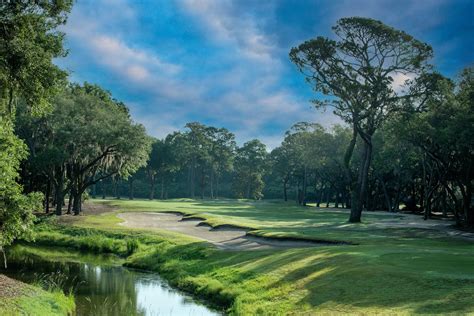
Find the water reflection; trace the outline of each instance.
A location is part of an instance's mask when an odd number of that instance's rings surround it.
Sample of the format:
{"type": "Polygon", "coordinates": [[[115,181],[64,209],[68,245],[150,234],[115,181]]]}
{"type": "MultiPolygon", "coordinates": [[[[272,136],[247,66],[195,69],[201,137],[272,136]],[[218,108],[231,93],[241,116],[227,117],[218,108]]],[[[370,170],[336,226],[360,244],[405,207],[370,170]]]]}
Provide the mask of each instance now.
{"type": "Polygon", "coordinates": [[[98,258],[94,258],[93,263],[75,262],[67,260],[59,260],[45,261],[29,252],[28,248],[16,246],[9,253],[9,267],[7,271],[0,270],[0,272],[29,283],[38,281],[57,284],[66,291],[73,290],[77,308],[76,315],[191,315],[220,315],[197,303],[187,296],[170,288],[158,275],[137,271],[102,263],[98,258]]]}

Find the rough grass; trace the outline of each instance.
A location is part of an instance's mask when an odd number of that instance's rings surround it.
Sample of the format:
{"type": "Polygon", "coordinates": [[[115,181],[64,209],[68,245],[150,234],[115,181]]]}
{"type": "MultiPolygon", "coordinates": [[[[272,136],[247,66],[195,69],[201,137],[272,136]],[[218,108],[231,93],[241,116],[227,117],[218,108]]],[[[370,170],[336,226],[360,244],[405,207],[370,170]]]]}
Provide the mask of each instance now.
{"type": "Polygon", "coordinates": [[[47,291],[38,286],[28,285],[24,283],[11,279],[7,282],[5,276],[0,280],[5,284],[0,284],[0,315],[36,315],[40,316],[59,315],[71,315],[75,308],[74,299],[72,295],[65,295],[60,289],[52,288],[47,291]],[[15,288],[13,295],[3,295],[3,289],[7,287],[6,283],[15,288]]]}
{"type": "Polygon", "coordinates": [[[174,285],[194,293],[224,308],[230,313],[239,315],[330,314],[474,314],[474,246],[472,242],[448,238],[445,234],[430,230],[407,228],[381,228],[375,225],[388,219],[387,215],[365,214],[363,224],[347,224],[347,212],[335,212],[323,209],[303,208],[281,202],[213,201],[173,200],[163,201],[98,201],[116,206],[120,211],[176,211],[205,218],[210,225],[231,224],[255,229],[256,235],[334,240],[355,242],[359,245],[321,246],[310,248],[250,251],[220,251],[205,242],[169,232],[129,229],[116,225],[120,220],[112,213],[81,217],[68,226],[58,228],[49,223],[40,227],[40,241],[83,249],[114,252],[124,256],[128,255],[126,239],[133,240],[133,254],[125,261],[128,266],[157,271],[174,285]],[[88,234],[95,234],[91,239],[88,234]]]}

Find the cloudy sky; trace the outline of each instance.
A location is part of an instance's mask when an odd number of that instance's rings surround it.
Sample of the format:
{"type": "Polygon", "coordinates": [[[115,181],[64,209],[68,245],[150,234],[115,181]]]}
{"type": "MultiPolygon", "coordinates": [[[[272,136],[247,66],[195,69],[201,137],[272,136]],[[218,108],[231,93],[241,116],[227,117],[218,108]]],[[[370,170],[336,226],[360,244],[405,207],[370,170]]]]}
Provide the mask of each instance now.
{"type": "Polygon", "coordinates": [[[435,54],[433,61],[439,71],[448,76],[454,76],[464,67],[473,63],[474,1],[470,0],[359,0],[306,0],[271,1],[181,0],[144,1],[106,0],[77,0],[64,31],[67,35],[66,44],[70,51],[69,56],[56,62],[69,70],[73,81],[86,81],[99,84],[128,105],[135,120],[145,125],[150,135],[160,137],[182,128],[186,122],[197,121],[218,127],[226,127],[237,135],[239,143],[258,137],[271,148],[278,145],[285,130],[297,121],[313,121],[328,126],[338,121],[330,111],[320,112],[313,109],[309,101],[315,96],[288,58],[289,49],[307,39],[320,35],[331,36],[331,27],[340,17],[359,16],[375,18],[404,31],[433,46],[435,54]]]}

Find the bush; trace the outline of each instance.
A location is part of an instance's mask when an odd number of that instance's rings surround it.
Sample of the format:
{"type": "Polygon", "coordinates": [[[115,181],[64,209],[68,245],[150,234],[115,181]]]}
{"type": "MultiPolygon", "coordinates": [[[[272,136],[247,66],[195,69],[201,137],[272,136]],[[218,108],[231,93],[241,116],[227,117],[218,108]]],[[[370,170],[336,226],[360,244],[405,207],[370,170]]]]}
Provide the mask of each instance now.
{"type": "Polygon", "coordinates": [[[138,250],[139,246],[139,242],[134,238],[130,238],[126,239],[126,249],[127,255],[130,255],[134,253],[138,250]]]}

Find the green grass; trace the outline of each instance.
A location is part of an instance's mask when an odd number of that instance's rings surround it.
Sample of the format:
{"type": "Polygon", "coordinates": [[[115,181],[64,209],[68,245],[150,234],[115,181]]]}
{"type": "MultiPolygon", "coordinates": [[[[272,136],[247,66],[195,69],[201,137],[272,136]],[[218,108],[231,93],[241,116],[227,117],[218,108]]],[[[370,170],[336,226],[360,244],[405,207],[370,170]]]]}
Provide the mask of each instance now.
{"type": "Polygon", "coordinates": [[[474,246],[472,242],[451,239],[436,231],[410,228],[385,228],[379,224],[394,217],[385,215],[365,214],[363,224],[347,224],[348,212],[296,206],[292,203],[224,200],[220,201],[183,200],[165,201],[96,201],[116,206],[121,211],[177,211],[204,218],[211,225],[233,224],[254,229],[254,233],[264,236],[292,237],[353,242],[358,245],[324,246],[295,249],[244,251],[220,251],[205,242],[175,233],[124,228],[114,213],[81,217],[66,227],[44,224],[39,226],[39,241],[83,249],[112,252],[127,257],[126,265],[160,272],[173,285],[194,293],[217,305],[227,308],[229,313],[241,315],[326,314],[474,314],[474,246]]]}
{"type": "Polygon", "coordinates": [[[40,316],[61,315],[70,315],[75,309],[74,299],[72,295],[65,295],[60,289],[51,289],[47,291],[38,286],[22,284],[21,294],[13,297],[0,297],[0,315],[36,315],[40,316]]]}

